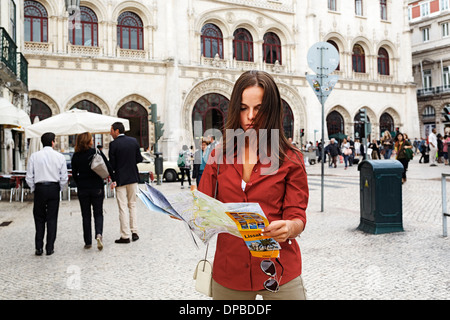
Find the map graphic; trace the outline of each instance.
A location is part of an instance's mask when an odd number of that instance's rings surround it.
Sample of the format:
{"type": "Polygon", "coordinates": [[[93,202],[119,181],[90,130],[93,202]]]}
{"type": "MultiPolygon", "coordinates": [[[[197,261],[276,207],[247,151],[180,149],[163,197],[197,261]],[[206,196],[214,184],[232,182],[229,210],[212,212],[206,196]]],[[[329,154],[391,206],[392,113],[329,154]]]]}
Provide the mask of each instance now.
{"type": "Polygon", "coordinates": [[[253,255],[261,257],[278,256],[278,250],[281,248],[275,240],[261,235],[261,231],[268,223],[266,216],[258,203],[223,203],[197,190],[173,194],[168,196],[163,195],[159,190],[146,183],[146,190],[140,189],[138,196],[148,209],[165,214],[182,221],[186,223],[190,232],[196,235],[205,244],[215,235],[219,233],[225,232],[244,239],[250,251],[253,255]],[[250,233],[251,240],[248,239],[250,233]]]}

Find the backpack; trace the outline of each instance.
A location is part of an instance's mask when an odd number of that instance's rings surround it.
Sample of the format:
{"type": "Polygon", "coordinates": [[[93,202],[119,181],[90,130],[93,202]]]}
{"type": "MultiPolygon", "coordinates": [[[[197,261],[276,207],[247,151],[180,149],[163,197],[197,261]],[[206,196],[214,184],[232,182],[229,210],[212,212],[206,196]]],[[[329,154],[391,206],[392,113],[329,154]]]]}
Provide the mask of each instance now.
{"type": "Polygon", "coordinates": [[[421,141],[419,145],[419,150],[422,154],[423,153],[425,152],[425,145],[424,141],[421,141]]]}
{"type": "Polygon", "coordinates": [[[177,161],[177,164],[179,168],[185,167],[185,153],[183,152],[184,153],[180,153],[177,161]]]}

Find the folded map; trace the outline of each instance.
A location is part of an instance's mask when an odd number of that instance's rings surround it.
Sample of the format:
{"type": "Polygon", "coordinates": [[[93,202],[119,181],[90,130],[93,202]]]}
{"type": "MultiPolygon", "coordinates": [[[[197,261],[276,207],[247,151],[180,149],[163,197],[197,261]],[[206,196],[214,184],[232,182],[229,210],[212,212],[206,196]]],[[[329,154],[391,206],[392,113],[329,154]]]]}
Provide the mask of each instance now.
{"type": "Polygon", "coordinates": [[[190,232],[194,234],[205,244],[215,235],[219,233],[224,232],[231,234],[244,240],[252,255],[256,257],[269,258],[274,258],[279,256],[280,245],[274,239],[261,235],[261,231],[269,223],[263,211],[258,203],[223,203],[197,190],[193,190],[189,192],[181,192],[166,196],[146,182],[146,190],[140,189],[138,196],[148,209],[165,214],[182,221],[187,225],[190,232]]]}

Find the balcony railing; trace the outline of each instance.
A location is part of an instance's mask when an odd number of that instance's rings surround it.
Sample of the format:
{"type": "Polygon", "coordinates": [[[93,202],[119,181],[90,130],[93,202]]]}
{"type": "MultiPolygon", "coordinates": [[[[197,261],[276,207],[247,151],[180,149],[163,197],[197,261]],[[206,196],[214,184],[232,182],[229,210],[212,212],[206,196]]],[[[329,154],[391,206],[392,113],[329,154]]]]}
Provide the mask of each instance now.
{"type": "Polygon", "coordinates": [[[418,97],[427,96],[438,94],[446,93],[450,93],[450,85],[443,85],[445,86],[434,87],[419,89],[417,91],[417,95],[418,97]]]}
{"type": "Polygon", "coordinates": [[[24,85],[28,86],[28,62],[22,53],[19,52],[17,55],[18,59],[18,65],[17,72],[18,70],[17,76],[19,77],[23,84],[26,84],[24,85]]]}
{"type": "Polygon", "coordinates": [[[13,40],[11,38],[6,30],[2,27],[0,27],[1,47],[1,52],[0,61],[4,63],[14,74],[17,74],[17,68],[16,70],[17,62],[17,47],[13,40]]]}

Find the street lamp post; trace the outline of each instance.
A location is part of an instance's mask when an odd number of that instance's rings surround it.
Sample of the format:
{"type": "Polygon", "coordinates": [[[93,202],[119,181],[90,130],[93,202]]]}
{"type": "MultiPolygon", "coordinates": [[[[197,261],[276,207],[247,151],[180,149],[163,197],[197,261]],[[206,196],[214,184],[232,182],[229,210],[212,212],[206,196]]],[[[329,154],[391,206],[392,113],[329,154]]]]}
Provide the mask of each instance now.
{"type": "Polygon", "coordinates": [[[338,80],[338,75],[330,75],[337,67],[339,63],[339,54],[334,46],[327,42],[319,42],[310,47],[307,54],[308,66],[317,74],[310,75],[306,75],[307,80],[319,100],[322,108],[321,113],[322,117],[321,121],[322,131],[322,136],[321,141],[322,143],[321,158],[321,212],[325,211],[324,210],[324,148],[325,141],[324,137],[325,117],[324,104],[338,80]]]}

